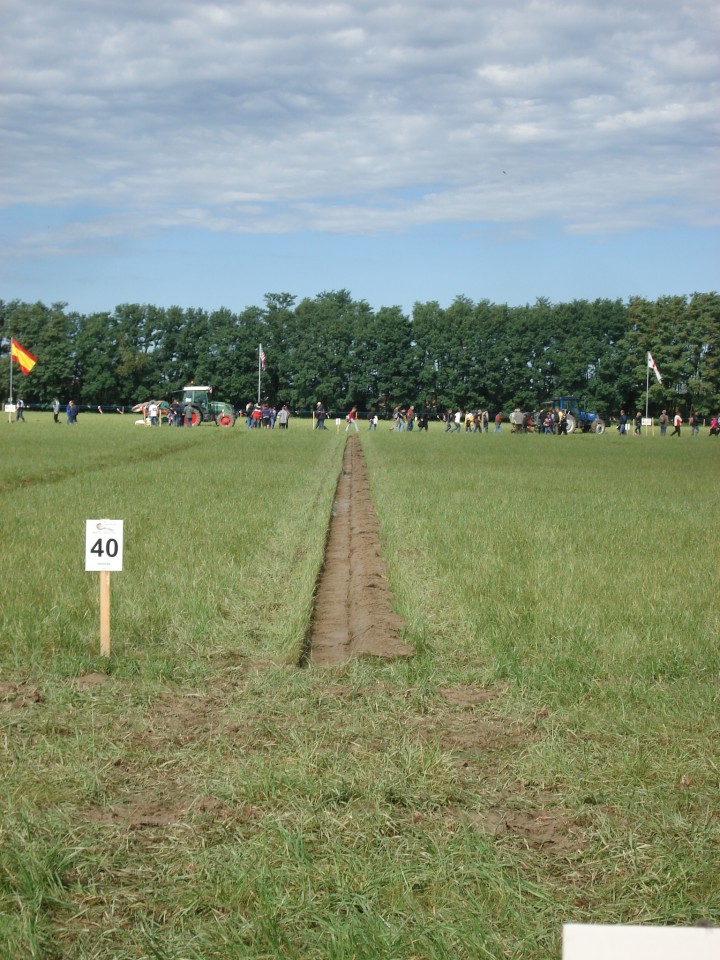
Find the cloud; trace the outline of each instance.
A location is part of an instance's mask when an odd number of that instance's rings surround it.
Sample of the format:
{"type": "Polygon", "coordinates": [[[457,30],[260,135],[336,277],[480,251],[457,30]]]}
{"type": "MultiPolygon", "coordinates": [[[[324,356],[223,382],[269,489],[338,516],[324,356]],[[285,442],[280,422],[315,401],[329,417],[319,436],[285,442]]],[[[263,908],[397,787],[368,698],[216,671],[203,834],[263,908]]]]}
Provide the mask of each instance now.
{"type": "Polygon", "coordinates": [[[569,232],[601,233],[673,223],[717,224],[717,213],[717,15],[710,0],[610,2],[527,0],[496,8],[469,0],[394,2],[236,2],[64,0],[8,1],[4,5],[0,203],[7,208],[44,205],[65,211],[67,222],[41,231],[29,224],[22,237],[24,248],[73,250],[89,242],[195,225],[197,229],[240,234],[315,230],[360,235],[403,231],[430,224],[456,222],[524,225],[549,218],[569,232]]]}

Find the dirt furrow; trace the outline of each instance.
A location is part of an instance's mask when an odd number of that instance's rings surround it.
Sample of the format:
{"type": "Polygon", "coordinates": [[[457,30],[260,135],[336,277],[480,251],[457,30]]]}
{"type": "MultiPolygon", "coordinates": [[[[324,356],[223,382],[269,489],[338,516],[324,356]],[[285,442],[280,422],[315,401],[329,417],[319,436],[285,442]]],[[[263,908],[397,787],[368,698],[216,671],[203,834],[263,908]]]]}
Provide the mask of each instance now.
{"type": "Polygon", "coordinates": [[[414,655],[414,649],[402,641],[401,636],[404,620],[391,609],[392,596],[388,588],[385,563],[380,554],[379,525],[371,497],[359,438],[350,436],[346,444],[341,475],[338,483],[323,568],[316,593],[314,616],[309,645],[309,658],[313,664],[322,666],[340,663],[354,657],[375,656],[390,658],[414,655]]]}

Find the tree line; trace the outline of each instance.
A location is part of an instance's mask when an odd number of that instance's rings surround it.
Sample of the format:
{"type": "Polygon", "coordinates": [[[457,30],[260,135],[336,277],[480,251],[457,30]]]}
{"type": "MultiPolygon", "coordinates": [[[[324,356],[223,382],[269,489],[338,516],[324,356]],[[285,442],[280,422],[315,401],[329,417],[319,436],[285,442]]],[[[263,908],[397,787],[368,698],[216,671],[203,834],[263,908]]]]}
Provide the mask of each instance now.
{"type": "Polygon", "coordinates": [[[47,405],[56,397],[83,405],[126,406],[151,398],[168,399],[190,382],[212,384],[216,396],[240,408],[257,397],[259,344],[263,346],[267,364],[261,380],[263,398],[298,410],[309,409],[319,400],[334,410],[351,408],[390,410],[399,403],[434,412],[451,406],[488,408],[492,410],[537,409],[555,395],[573,395],[607,417],[623,408],[644,410],[648,350],[662,374],[662,384],[650,373],[650,413],[666,408],[709,415],[720,407],[720,296],[713,292],[648,300],[641,298],[553,303],[544,298],[521,307],[458,296],[447,308],[434,301],[415,303],[410,317],[399,306],[373,308],[340,289],[300,300],[288,293],[267,293],[262,306],[250,306],[240,312],[123,303],[110,312],[83,314],[69,310],[66,303],[0,302],[0,335],[3,339],[0,375],[8,378],[10,336],[39,358],[36,367],[18,385],[26,403],[47,405]]]}

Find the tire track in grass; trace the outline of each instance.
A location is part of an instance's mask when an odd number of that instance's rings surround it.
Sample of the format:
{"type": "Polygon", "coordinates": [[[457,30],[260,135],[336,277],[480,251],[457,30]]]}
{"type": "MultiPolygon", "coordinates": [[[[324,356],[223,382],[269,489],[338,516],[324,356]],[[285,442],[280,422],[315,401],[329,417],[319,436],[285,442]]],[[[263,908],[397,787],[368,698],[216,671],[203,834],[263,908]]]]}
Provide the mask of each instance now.
{"type": "Polygon", "coordinates": [[[322,666],[342,663],[352,658],[371,656],[390,658],[413,656],[416,650],[401,640],[401,631],[406,621],[392,610],[392,595],[387,584],[386,565],[380,553],[379,526],[369,487],[362,451],[357,437],[349,437],[345,447],[342,470],[337,486],[332,518],[330,524],[323,568],[317,586],[313,617],[303,661],[322,666]]]}

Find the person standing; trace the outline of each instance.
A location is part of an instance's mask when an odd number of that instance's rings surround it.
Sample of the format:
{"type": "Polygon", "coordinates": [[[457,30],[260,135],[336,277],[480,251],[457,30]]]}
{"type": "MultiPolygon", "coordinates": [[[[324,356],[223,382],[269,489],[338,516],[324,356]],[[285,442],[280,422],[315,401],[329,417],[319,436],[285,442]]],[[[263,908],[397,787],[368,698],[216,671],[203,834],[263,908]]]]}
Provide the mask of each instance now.
{"type": "Polygon", "coordinates": [[[22,399],[19,396],[16,403],[16,422],[21,421],[25,422],[23,413],[24,409],[24,404],[22,399]]]}
{"type": "Polygon", "coordinates": [[[175,400],[171,405],[170,410],[172,413],[172,424],[177,427],[183,426],[184,420],[184,405],[179,400],[175,400]]]}
{"type": "Polygon", "coordinates": [[[699,435],[700,425],[700,419],[696,411],[692,411],[689,419],[689,423],[691,427],[691,437],[699,435]]]}
{"type": "Polygon", "coordinates": [[[346,433],[352,425],[357,433],[359,433],[358,419],[357,408],[354,406],[350,411],[347,416],[347,424],[345,430],[346,433]]]}
{"type": "Polygon", "coordinates": [[[76,409],[74,401],[70,400],[66,408],[66,416],[68,425],[72,425],[76,423],[76,409]]]}
{"type": "Polygon", "coordinates": [[[637,410],[634,420],[634,436],[641,436],[642,416],[641,412],[637,410]]]}
{"type": "Polygon", "coordinates": [[[158,426],[158,405],[153,400],[148,406],[148,414],[151,426],[158,426]]]}
{"type": "Polygon", "coordinates": [[[660,436],[665,436],[667,431],[667,427],[669,419],[666,410],[663,410],[659,418],[660,432],[660,436]]]}
{"type": "Polygon", "coordinates": [[[502,433],[502,413],[498,412],[495,418],[495,422],[494,433],[502,433]]]}
{"type": "Polygon", "coordinates": [[[60,402],[57,397],[53,401],[53,417],[55,424],[59,423],[60,402]]]}
{"type": "Polygon", "coordinates": [[[413,430],[415,421],[415,413],[414,406],[412,405],[407,409],[406,420],[406,430],[409,432],[413,430]]]}
{"type": "Polygon", "coordinates": [[[322,402],[318,402],[316,407],[315,416],[315,429],[322,430],[326,430],[325,422],[327,415],[322,402]]]}
{"type": "Polygon", "coordinates": [[[670,436],[678,435],[679,437],[681,434],[681,426],[683,421],[679,411],[676,411],[673,420],[673,424],[674,428],[670,436]]]}
{"type": "Polygon", "coordinates": [[[277,414],[277,422],[280,430],[287,430],[288,428],[289,417],[290,415],[289,409],[285,403],[277,414]]]}

